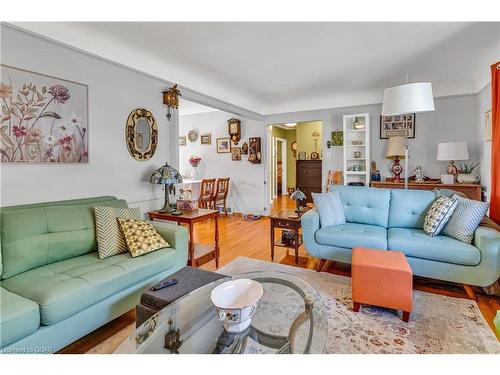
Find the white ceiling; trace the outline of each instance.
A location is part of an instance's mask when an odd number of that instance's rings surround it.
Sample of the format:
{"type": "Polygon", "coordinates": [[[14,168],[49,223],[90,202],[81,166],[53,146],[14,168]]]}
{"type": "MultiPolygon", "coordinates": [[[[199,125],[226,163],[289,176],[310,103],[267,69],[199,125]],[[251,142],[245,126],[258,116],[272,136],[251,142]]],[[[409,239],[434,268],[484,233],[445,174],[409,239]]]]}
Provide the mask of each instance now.
{"type": "Polygon", "coordinates": [[[433,82],[435,97],[477,92],[489,82],[489,65],[500,59],[500,23],[291,23],[146,23],[102,22],[97,23],[15,23],[21,27],[175,82],[194,90],[259,113],[266,114],[381,102],[384,87],[405,82],[405,75],[409,74],[410,81],[429,81],[433,82]]]}
{"type": "Polygon", "coordinates": [[[217,109],[200,104],[191,101],[185,100],[181,97],[179,101],[179,116],[188,115],[201,113],[217,111],[217,109]]]}

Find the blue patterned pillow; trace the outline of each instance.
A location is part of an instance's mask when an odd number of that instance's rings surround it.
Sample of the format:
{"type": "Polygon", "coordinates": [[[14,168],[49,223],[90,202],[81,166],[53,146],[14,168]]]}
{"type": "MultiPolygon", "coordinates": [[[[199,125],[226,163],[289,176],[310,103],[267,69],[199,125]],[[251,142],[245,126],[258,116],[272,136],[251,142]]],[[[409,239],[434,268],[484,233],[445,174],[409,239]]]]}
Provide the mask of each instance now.
{"type": "Polygon", "coordinates": [[[345,215],[338,190],[333,192],[321,193],[312,193],[313,201],[319,214],[321,227],[325,227],[343,224],[345,224],[345,215]]]}
{"type": "Polygon", "coordinates": [[[450,219],[442,230],[442,234],[446,235],[466,243],[472,243],[475,231],[487,212],[489,205],[488,203],[482,202],[461,197],[455,194],[451,197],[458,200],[458,205],[450,219]]]}
{"type": "Polygon", "coordinates": [[[431,207],[428,211],[425,217],[423,228],[424,232],[430,236],[435,236],[439,234],[444,226],[449,220],[453,214],[458,204],[458,201],[454,199],[442,196],[436,199],[433,203],[431,207]]]}

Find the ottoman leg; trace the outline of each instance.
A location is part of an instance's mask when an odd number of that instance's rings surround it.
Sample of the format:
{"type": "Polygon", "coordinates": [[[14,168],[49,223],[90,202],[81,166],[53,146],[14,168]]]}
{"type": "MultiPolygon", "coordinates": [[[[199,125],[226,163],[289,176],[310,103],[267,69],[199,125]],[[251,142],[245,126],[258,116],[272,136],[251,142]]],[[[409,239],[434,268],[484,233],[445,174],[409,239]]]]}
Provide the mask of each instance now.
{"type": "Polygon", "coordinates": [[[402,320],[407,323],[409,322],[410,312],[404,311],[403,312],[402,320]]]}
{"type": "Polygon", "coordinates": [[[355,302],[353,302],[353,311],[355,312],[359,312],[360,306],[362,304],[355,302]]]}

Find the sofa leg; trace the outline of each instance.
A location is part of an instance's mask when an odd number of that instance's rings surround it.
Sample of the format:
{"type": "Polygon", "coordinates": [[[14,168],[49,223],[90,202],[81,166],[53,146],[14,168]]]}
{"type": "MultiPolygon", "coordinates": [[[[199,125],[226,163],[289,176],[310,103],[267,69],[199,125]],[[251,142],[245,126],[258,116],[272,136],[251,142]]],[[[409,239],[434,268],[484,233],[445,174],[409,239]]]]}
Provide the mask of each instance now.
{"type": "Polygon", "coordinates": [[[467,284],[463,284],[463,286],[469,299],[476,301],[477,301],[477,296],[476,296],[472,286],[467,284]]]}
{"type": "Polygon", "coordinates": [[[361,304],[357,302],[353,302],[353,311],[355,312],[359,312],[361,304]]]}
{"type": "Polygon", "coordinates": [[[407,323],[409,322],[410,312],[404,311],[403,310],[402,319],[403,321],[407,323]]]}
{"type": "Polygon", "coordinates": [[[321,272],[321,271],[324,266],[326,262],[326,259],[321,259],[316,269],[317,272],[321,272]]]}

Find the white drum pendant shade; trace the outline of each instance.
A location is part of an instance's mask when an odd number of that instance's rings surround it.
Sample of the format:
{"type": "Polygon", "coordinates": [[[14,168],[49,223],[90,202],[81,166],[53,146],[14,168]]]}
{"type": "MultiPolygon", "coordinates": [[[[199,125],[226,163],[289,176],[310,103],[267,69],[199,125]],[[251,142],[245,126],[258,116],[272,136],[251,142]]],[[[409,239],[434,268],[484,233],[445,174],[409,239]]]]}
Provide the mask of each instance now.
{"type": "Polygon", "coordinates": [[[409,83],[384,89],[382,111],[382,115],[387,116],[433,111],[435,111],[432,87],[432,83],[428,82],[421,82],[417,83],[409,83]]]}

